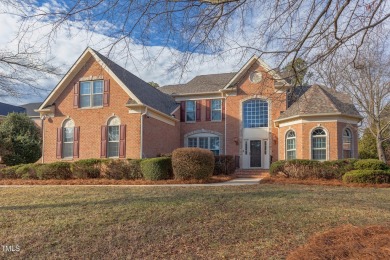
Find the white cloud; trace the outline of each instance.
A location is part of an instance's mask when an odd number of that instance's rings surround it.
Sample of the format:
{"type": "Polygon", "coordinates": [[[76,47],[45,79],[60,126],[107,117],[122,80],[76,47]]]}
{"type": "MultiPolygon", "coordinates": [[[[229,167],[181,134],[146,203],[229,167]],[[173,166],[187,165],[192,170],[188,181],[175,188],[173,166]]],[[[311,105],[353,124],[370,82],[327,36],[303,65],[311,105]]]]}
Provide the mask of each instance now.
{"type": "MultiPolygon", "coordinates": [[[[110,58],[121,65],[134,74],[148,82],[153,81],[163,85],[185,82],[197,75],[237,71],[244,64],[246,60],[239,60],[243,57],[230,52],[220,56],[193,54],[186,65],[184,69],[171,70],[177,63],[177,58],[182,57],[184,53],[171,48],[165,48],[158,46],[143,46],[135,43],[131,39],[127,39],[116,46],[110,54],[110,58]]],[[[89,46],[99,51],[103,54],[107,54],[108,48],[104,48],[115,40],[104,35],[94,32],[82,30],[79,24],[70,22],[67,27],[61,27],[55,33],[51,35],[53,40],[48,44],[46,36],[50,35],[52,27],[48,24],[42,23],[34,25],[37,29],[26,34],[23,40],[27,40],[32,43],[39,49],[43,49],[41,56],[44,59],[51,60],[52,63],[63,68],[63,74],[67,71],[87,46],[89,46]]],[[[18,20],[15,16],[8,14],[0,14],[0,22],[1,26],[0,39],[0,49],[16,50],[18,42],[16,38],[19,27],[18,20]]],[[[41,96],[31,93],[27,93],[25,98],[17,100],[10,98],[0,98],[0,101],[7,102],[11,101],[20,104],[30,102],[42,101],[46,96],[57,84],[61,77],[49,77],[44,79],[38,79],[39,87],[46,89],[46,93],[42,92],[41,96]]]]}

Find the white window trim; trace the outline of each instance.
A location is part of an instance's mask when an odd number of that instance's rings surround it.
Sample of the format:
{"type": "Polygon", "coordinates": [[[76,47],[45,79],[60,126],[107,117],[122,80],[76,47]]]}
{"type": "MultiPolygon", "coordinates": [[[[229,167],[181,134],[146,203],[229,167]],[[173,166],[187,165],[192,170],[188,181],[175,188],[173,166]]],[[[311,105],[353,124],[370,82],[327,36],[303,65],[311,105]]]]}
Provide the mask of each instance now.
{"type": "Polygon", "coordinates": [[[93,108],[99,108],[103,107],[104,100],[104,81],[102,80],[94,80],[90,81],[81,81],[80,84],[80,91],[79,89],[80,97],[80,108],[84,109],[93,108]],[[101,81],[102,83],[103,88],[102,89],[102,93],[93,93],[93,83],[97,81],[101,81]],[[81,83],[84,83],[87,82],[90,84],[90,94],[81,94],[81,83]],[[102,104],[97,106],[93,106],[93,96],[95,95],[102,95],[102,104]],[[81,97],[84,96],[90,96],[90,106],[81,106],[81,97]]]}
{"type": "Polygon", "coordinates": [[[196,101],[194,100],[186,100],[185,103],[186,101],[185,105],[186,103],[185,108],[185,122],[192,123],[196,122],[196,101]],[[188,102],[193,102],[194,104],[194,112],[193,110],[194,116],[194,120],[192,121],[187,120],[188,107],[187,103],[188,105],[188,102]]]}
{"type": "Polygon", "coordinates": [[[296,134],[294,130],[288,130],[285,135],[285,160],[289,160],[288,157],[288,152],[293,151],[295,151],[295,158],[293,159],[296,159],[296,134]],[[290,149],[290,151],[288,148],[287,141],[291,139],[294,139],[294,144],[295,148],[294,149],[290,149]],[[292,132],[294,133],[294,137],[288,137],[288,135],[291,131],[292,132]]]}
{"type": "Polygon", "coordinates": [[[107,154],[107,158],[119,158],[120,140],[121,129],[120,128],[121,122],[119,117],[115,116],[111,117],[107,120],[107,154]],[[109,141],[109,128],[112,127],[118,127],[118,141],[109,141]],[[109,143],[118,143],[118,156],[109,156],[109,143]],[[114,119],[118,119],[118,123],[116,124],[111,124],[111,123],[114,119]]]}
{"type": "MultiPolygon", "coordinates": [[[[199,147],[200,141],[199,143],[199,138],[207,138],[207,144],[208,148],[207,149],[211,151],[218,151],[218,155],[222,155],[222,149],[221,136],[210,133],[199,133],[201,134],[196,134],[190,135],[185,137],[185,147],[189,147],[189,143],[188,139],[192,138],[196,138],[197,141],[196,142],[197,148],[201,148],[199,147]],[[210,138],[218,138],[219,140],[219,148],[218,150],[214,149],[210,149],[210,145],[211,143],[210,138]]],[[[205,149],[207,148],[202,148],[205,149]]]]}
{"type": "Polygon", "coordinates": [[[74,145],[74,129],[75,125],[73,120],[69,118],[65,120],[64,120],[62,124],[62,152],[61,150],[62,155],[62,159],[69,160],[69,159],[73,159],[74,155],[73,153],[74,145]],[[67,128],[73,129],[72,130],[73,134],[71,142],[65,142],[65,132],[67,128]],[[63,144],[72,144],[72,155],[70,156],[64,156],[65,153],[64,150],[65,145],[63,144]]]}
{"type": "Polygon", "coordinates": [[[342,153],[342,157],[343,159],[347,159],[354,158],[354,149],[353,142],[354,138],[352,130],[348,127],[345,127],[342,132],[342,148],[341,146],[342,153]],[[350,149],[351,157],[349,158],[345,158],[344,153],[344,132],[348,130],[350,134],[350,142],[351,144],[350,149]]]}
{"type": "Polygon", "coordinates": [[[241,101],[241,114],[242,120],[241,124],[243,129],[269,129],[271,124],[270,122],[271,118],[271,114],[270,112],[271,106],[271,102],[264,97],[250,97],[241,101]],[[267,122],[267,126],[255,127],[248,127],[250,128],[245,127],[245,122],[244,107],[245,103],[246,103],[252,100],[259,100],[263,101],[267,103],[267,115],[268,119],[267,122]]]}
{"type": "MultiPolygon", "coordinates": [[[[321,161],[325,161],[329,160],[329,135],[328,131],[325,127],[321,126],[318,126],[311,129],[309,138],[310,140],[310,156],[311,160],[321,161]],[[325,133],[325,135],[319,136],[317,137],[325,137],[325,145],[326,143],[325,152],[325,156],[326,158],[321,160],[315,159],[313,159],[313,149],[314,151],[313,145],[313,141],[312,143],[313,137],[313,132],[317,129],[322,129],[325,133]]],[[[316,148],[316,150],[322,150],[325,148],[316,148]]]]}
{"type": "Polygon", "coordinates": [[[210,121],[217,122],[221,122],[222,120],[222,100],[220,99],[212,99],[210,103],[210,121]],[[220,103],[220,109],[213,109],[212,102],[214,101],[219,101],[220,103]],[[213,111],[219,111],[220,113],[220,119],[215,119],[214,121],[213,116],[213,111]]]}

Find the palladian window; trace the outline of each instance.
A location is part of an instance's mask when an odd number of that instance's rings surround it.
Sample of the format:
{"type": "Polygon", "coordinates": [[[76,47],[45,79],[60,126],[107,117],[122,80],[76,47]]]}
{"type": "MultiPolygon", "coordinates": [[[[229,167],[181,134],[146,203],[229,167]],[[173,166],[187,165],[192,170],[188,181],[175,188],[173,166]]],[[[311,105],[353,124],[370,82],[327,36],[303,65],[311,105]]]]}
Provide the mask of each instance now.
{"type": "Polygon", "coordinates": [[[250,99],[252,100],[245,101],[243,104],[243,118],[244,128],[253,128],[268,127],[268,102],[264,100],[258,99],[250,99]]]}

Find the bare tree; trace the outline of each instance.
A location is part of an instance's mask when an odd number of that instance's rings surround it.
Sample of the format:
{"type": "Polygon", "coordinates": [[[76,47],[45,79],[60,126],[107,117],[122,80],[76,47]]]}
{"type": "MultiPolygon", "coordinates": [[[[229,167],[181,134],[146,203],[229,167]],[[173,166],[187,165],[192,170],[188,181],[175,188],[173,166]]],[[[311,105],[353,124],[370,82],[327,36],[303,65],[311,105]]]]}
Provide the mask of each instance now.
{"type": "Polygon", "coordinates": [[[40,59],[40,53],[35,50],[28,48],[22,50],[14,51],[0,50],[0,96],[6,96],[19,97],[29,93],[31,96],[31,90],[37,93],[42,90],[45,88],[39,86],[38,80],[45,78],[50,74],[58,74],[58,70],[49,63],[51,62],[40,59]]]}
{"type": "Polygon", "coordinates": [[[384,0],[367,0],[363,1],[337,0],[215,0],[146,0],[142,1],[130,0],[126,1],[112,0],[92,0],[44,1],[38,6],[36,1],[28,0],[2,0],[14,9],[21,19],[21,35],[30,30],[34,30],[36,25],[41,21],[51,28],[45,39],[54,39],[58,29],[75,24],[84,30],[99,31],[114,39],[107,47],[112,50],[119,42],[124,54],[131,55],[130,42],[136,41],[144,45],[156,45],[175,48],[182,51],[176,65],[184,69],[194,53],[213,54],[222,54],[228,51],[236,50],[243,56],[248,53],[256,53],[260,55],[272,55],[280,66],[288,60],[294,62],[299,57],[305,60],[308,66],[323,61],[341,47],[353,45],[354,54],[349,58],[356,59],[362,44],[370,34],[372,29],[382,24],[388,24],[390,16],[389,2],[384,0]]]}
{"type": "Polygon", "coordinates": [[[390,124],[388,111],[390,107],[390,55],[388,48],[389,44],[386,36],[378,36],[362,44],[360,54],[352,59],[356,62],[350,62],[352,53],[346,49],[334,56],[328,62],[318,65],[316,69],[316,73],[324,83],[336,89],[349,93],[357,105],[367,121],[366,123],[371,133],[375,136],[378,156],[380,160],[386,162],[386,156],[383,147],[384,142],[390,140],[390,124]]]}

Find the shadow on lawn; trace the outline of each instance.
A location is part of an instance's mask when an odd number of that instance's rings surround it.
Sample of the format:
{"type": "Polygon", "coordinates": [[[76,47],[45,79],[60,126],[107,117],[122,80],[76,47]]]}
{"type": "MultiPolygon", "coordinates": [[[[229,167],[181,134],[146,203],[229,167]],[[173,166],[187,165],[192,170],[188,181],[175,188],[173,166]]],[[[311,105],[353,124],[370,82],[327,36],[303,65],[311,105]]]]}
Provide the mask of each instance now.
{"type": "Polygon", "coordinates": [[[266,198],[280,198],[287,197],[292,198],[302,193],[302,191],[296,190],[287,191],[273,190],[264,190],[259,189],[255,190],[244,190],[232,192],[225,191],[206,193],[206,190],[197,190],[196,192],[188,190],[180,190],[169,196],[165,195],[156,196],[156,194],[147,193],[127,196],[123,196],[119,198],[100,200],[102,199],[90,200],[86,201],[81,199],[77,201],[62,203],[37,204],[8,206],[0,206],[0,211],[11,210],[29,210],[51,208],[83,207],[87,207],[99,205],[130,205],[128,206],[139,205],[156,204],[163,203],[166,205],[174,205],[183,204],[196,201],[204,202],[208,204],[215,202],[219,203],[224,202],[229,202],[233,200],[247,201],[256,200],[260,200],[266,198]]]}

